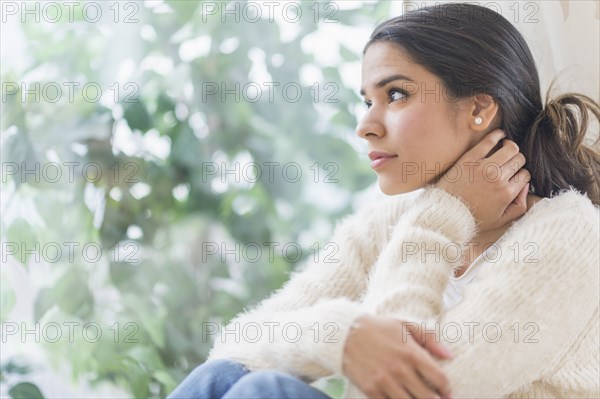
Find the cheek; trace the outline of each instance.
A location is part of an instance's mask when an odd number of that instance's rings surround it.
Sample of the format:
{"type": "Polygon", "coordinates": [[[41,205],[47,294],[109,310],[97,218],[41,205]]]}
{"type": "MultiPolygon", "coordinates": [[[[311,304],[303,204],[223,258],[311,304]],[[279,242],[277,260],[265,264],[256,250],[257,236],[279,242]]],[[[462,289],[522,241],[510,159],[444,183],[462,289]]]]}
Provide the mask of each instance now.
{"type": "Polygon", "coordinates": [[[388,132],[392,133],[395,150],[400,156],[403,162],[414,163],[419,169],[424,168],[429,171],[442,171],[445,166],[454,161],[460,156],[458,148],[460,145],[444,110],[429,104],[418,104],[422,106],[416,106],[409,109],[404,109],[396,114],[390,115],[388,132]]]}
{"type": "Polygon", "coordinates": [[[392,116],[389,121],[390,125],[389,131],[393,137],[392,138],[398,149],[407,159],[416,160],[430,158],[428,154],[431,149],[437,147],[437,143],[440,139],[442,129],[435,117],[435,113],[429,112],[423,107],[415,107],[410,109],[404,110],[392,116]]]}

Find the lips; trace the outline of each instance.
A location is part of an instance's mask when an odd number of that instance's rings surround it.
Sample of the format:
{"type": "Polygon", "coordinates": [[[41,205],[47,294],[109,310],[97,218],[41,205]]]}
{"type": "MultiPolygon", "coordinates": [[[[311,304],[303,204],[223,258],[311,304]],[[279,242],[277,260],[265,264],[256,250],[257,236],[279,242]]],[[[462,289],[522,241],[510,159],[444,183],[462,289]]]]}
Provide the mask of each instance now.
{"type": "Polygon", "coordinates": [[[373,152],[369,152],[368,156],[372,162],[373,161],[382,158],[390,158],[397,157],[397,155],[380,151],[371,151],[373,152]]]}
{"type": "Polygon", "coordinates": [[[397,155],[385,152],[379,151],[373,151],[368,153],[368,155],[371,160],[371,166],[374,170],[378,168],[392,159],[397,157],[397,155]]]}

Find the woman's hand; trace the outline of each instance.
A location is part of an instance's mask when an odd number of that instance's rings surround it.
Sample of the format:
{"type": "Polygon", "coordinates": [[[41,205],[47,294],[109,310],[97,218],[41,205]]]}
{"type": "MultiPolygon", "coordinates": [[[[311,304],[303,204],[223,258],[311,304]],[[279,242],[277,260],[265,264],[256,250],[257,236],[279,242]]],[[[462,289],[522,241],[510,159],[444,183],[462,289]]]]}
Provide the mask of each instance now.
{"type": "Polygon", "coordinates": [[[399,320],[381,316],[367,315],[358,318],[354,327],[350,331],[344,347],[343,372],[358,388],[370,398],[434,398],[449,397],[450,393],[449,382],[441,368],[430,355],[428,351],[446,359],[450,356],[431,334],[414,333],[418,330],[414,323],[406,324],[399,320]]]}
{"type": "Polygon", "coordinates": [[[486,157],[505,136],[503,131],[496,129],[487,135],[477,144],[460,158],[434,185],[464,200],[469,205],[477,224],[478,231],[482,231],[499,227],[524,214],[527,210],[527,194],[531,177],[529,172],[522,167],[525,163],[525,158],[515,143],[509,139],[504,140],[500,149],[490,156],[486,157]]]}

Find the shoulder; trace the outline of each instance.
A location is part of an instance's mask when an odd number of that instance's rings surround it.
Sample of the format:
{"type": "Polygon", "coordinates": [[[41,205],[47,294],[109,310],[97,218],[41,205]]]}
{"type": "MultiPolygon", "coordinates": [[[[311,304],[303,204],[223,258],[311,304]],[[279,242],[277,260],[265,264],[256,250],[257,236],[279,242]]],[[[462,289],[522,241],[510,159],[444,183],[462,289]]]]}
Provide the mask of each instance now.
{"type": "Polygon", "coordinates": [[[490,281],[490,284],[503,284],[513,290],[524,290],[533,295],[540,295],[540,301],[561,300],[576,293],[588,298],[597,298],[600,279],[600,212],[587,196],[573,189],[563,190],[551,197],[536,203],[526,215],[512,226],[492,249],[486,262],[493,263],[493,267],[487,267],[478,272],[478,279],[490,281]]]}
{"type": "Polygon", "coordinates": [[[600,207],[594,204],[586,193],[581,192],[576,189],[571,187],[570,189],[563,189],[550,198],[545,199],[541,204],[536,204],[532,210],[535,211],[539,206],[539,218],[536,218],[542,223],[559,223],[561,227],[567,230],[573,230],[579,227],[591,227],[593,231],[587,231],[592,234],[599,234],[598,228],[600,225],[600,207]]]}
{"type": "Polygon", "coordinates": [[[561,271],[570,270],[576,263],[580,269],[590,269],[590,273],[597,273],[600,263],[600,208],[592,203],[591,199],[585,194],[572,188],[559,191],[553,196],[535,204],[525,216],[512,227],[515,236],[507,234],[507,242],[528,245],[528,248],[535,248],[536,256],[540,257],[541,265],[549,270],[555,265],[561,271]]]}

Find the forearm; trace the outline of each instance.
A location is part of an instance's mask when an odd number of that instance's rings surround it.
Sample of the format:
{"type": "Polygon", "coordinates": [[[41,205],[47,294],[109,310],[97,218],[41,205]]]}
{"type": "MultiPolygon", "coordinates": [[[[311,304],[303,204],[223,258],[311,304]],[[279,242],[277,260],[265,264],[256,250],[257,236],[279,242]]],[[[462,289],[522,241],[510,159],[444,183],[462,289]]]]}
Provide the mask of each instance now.
{"type": "Polygon", "coordinates": [[[472,239],[475,231],[475,221],[466,204],[459,199],[436,187],[429,186],[415,202],[415,206],[401,217],[395,227],[389,242],[382,252],[371,272],[367,293],[364,299],[365,306],[376,314],[393,314],[397,311],[398,304],[402,304],[403,317],[412,320],[422,320],[436,318],[441,314],[443,303],[441,294],[445,287],[452,270],[462,264],[461,257],[464,245],[472,239]]]}
{"type": "Polygon", "coordinates": [[[348,332],[354,320],[366,313],[359,304],[344,297],[322,301],[312,306],[291,311],[254,313],[240,315],[230,322],[215,339],[215,344],[208,359],[227,358],[239,361],[252,370],[267,368],[277,368],[307,379],[312,380],[332,374],[342,374],[342,363],[343,349],[348,332]]]}

